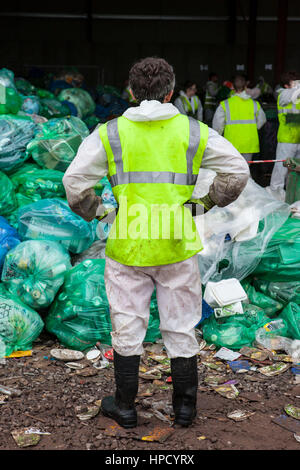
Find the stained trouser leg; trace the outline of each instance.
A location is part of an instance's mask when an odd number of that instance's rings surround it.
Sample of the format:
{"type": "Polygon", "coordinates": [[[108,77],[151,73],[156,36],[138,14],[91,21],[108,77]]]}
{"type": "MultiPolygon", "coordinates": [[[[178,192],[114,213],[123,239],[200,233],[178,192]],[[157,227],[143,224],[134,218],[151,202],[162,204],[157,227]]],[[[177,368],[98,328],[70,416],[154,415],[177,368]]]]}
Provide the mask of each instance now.
{"type": "Polygon", "coordinates": [[[201,283],[197,255],[185,261],[166,266],[160,266],[155,277],[157,293],[157,299],[160,317],[160,329],[168,355],[171,359],[171,372],[173,387],[173,406],[175,414],[175,422],[184,426],[189,426],[196,414],[197,389],[198,385],[197,360],[197,355],[199,348],[195,335],[194,327],[201,319],[202,298],[201,283]]]}
{"type": "Polygon", "coordinates": [[[149,319],[151,297],[154,286],[151,277],[144,274],[140,268],[125,266],[106,257],[105,280],[106,290],[109,303],[113,329],[112,336],[112,343],[114,350],[114,362],[116,391],[115,396],[109,396],[102,399],[101,408],[104,415],[113,419],[126,428],[131,428],[137,426],[137,415],[134,404],[138,389],[138,380],[140,357],[143,351],[142,343],[145,336],[149,319]]]}

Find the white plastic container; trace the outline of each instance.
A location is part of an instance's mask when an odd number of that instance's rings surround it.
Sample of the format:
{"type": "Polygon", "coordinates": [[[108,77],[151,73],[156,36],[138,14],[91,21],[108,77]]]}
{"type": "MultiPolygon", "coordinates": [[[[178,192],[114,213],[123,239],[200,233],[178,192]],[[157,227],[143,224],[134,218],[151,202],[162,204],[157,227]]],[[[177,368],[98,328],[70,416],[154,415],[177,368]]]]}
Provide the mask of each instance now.
{"type": "Polygon", "coordinates": [[[204,300],[213,308],[220,306],[221,307],[237,303],[243,301],[247,299],[247,295],[240,283],[237,279],[233,278],[231,279],[227,279],[216,283],[212,282],[208,282],[204,294],[204,300]]]}

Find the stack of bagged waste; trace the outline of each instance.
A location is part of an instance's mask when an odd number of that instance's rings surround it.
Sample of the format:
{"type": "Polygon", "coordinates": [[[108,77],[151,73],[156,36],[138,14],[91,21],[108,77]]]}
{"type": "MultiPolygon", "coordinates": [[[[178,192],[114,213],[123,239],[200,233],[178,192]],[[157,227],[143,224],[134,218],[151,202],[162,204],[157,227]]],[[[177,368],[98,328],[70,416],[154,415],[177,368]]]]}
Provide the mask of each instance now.
{"type": "MultiPolygon", "coordinates": [[[[223,209],[216,207],[205,214],[196,218],[196,223],[202,237],[204,249],[199,255],[199,267],[205,287],[204,299],[214,310],[214,314],[201,324],[204,339],[218,347],[225,346],[232,349],[238,349],[244,346],[252,346],[257,342],[264,347],[283,350],[294,355],[297,360],[299,350],[300,325],[300,220],[292,217],[291,209],[289,205],[275,199],[265,190],[250,180],[240,197],[233,203],[223,209]],[[230,289],[235,286],[238,292],[245,297],[230,299],[230,289]],[[277,329],[276,322],[280,323],[282,329],[277,329]]],[[[204,196],[196,190],[194,196],[199,197],[204,196]]],[[[206,177],[212,178],[213,174],[206,177]]]]}
{"type": "Polygon", "coordinates": [[[27,152],[35,160],[37,164],[44,168],[60,170],[64,172],[75,157],[79,146],[85,137],[89,136],[89,131],[87,127],[81,119],[72,116],[68,118],[62,118],[52,119],[42,124],[38,125],[38,130],[34,138],[27,146],[27,152]]]}
{"type": "Polygon", "coordinates": [[[37,129],[36,125],[30,117],[13,115],[0,114],[0,170],[8,174],[20,167],[27,160],[29,156],[26,149],[27,145],[33,139],[37,129]]]}
{"type": "MultiPolygon", "coordinates": [[[[93,346],[99,341],[102,343],[111,345],[111,338],[110,334],[112,329],[110,318],[108,302],[105,289],[104,279],[105,259],[91,259],[86,260],[69,270],[66,275],[64,284],[51,307],[49,315],[46,318],[46,329],[50,332],[56,335],[61,343],[71,349],[85,350],[93,346]]],[[[151,314],[145,341],[154,341],[160,337],[157,305],[155,297],[151,300],[151,314]]]]}

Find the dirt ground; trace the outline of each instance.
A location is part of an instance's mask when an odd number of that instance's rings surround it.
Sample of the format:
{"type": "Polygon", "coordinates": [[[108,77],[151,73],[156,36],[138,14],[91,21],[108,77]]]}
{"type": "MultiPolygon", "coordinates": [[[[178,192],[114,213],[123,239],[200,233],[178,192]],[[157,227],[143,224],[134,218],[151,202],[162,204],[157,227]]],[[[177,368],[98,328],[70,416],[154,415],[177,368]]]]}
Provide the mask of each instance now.
{"type": "MultiPolygon", "coordinates": [[[[95,369],[87,359],[80,360],[86,367],[80,370],[69,369],[64,362],[52,359],[49,351],[55,347],[61,347],[53,336],[43,333],[33,345],[32,356],[20,358],[6,358],[6,364],[0,365],[0,385],[18,389],[22,394],[6,396],[0,391],[0,450],[95,450],[99,449],[112,450],[217,450],[299,450],[300,444],[293,435],[300,434],[300,421],[289,416],[288,420],[292,427],[288,430],[271,421],[282,414],[287,418],[284,408],[288,403],[300,408],[300,386],[290,368],[281,374],[273,377],[267,377],[256,371],[234,373],[225,362],[221,373],[227,381],[233,380],[240,394],[235,398],[226,398],[215,391],[204,380],[207,375],[220,375],[220,371],[216,371],[203,364],[204,356],[199,355],[198,368],[199,372],[198,415],[193,425],[189,429],[173,426],[171,410],[171,385],[166,383],[168,373],[164,373],[160,379],[140,379],[139,394],[137,398],[137,408],[139,415],[139,426],[131,430],[125,430],[99,412],[96,416],[84,421],[79,419],[77,415],[86,412],[89,406],[99,406],[99,400],[114,390],[113,369],[112,361],[108,369],[95,369]],[[22,448],[18,446],[10,433],[24,428],[37,428],[41,431],[51,433],[40,435],[40,441],[36,445],[22,448]],[[235,421],[226,415],[237,409],[253,412],[251,416],[242,421],[235,421]],[[156,441],[150,442],[151,436],[155,436],[156,441]],[[158,404],[155,412],[153,405],[158,404]]],[[[146,371],[154,362],[148,359],[142,365],[146,371]]],[[[206,347],[203,354],[215,354],[206,347]]],[[[264,364],[255,364],[260,368],[264,364]]]]}

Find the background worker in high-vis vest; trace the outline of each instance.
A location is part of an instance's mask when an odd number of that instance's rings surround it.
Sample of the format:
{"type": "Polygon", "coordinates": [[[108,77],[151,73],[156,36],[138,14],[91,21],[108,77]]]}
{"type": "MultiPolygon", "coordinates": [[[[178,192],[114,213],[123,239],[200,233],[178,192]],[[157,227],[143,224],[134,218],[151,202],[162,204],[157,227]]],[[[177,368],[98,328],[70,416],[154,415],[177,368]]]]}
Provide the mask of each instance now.
{"type": "MultiPolygon", "coordinates": [[[[281,86],[278,90],[277,106],[279,125],[277,137],[276,159],[281,160],[289,158],[300,158],[300,116],[296,116],[300,114],[300,83],[298,80],[299,76],[294,72],[285,72],[281,78],[281,86]]],[[[270,186],[271,191],[280,193],[284,188],[288,169],[283,166],[283,162],[279,162],[274,165],[271,177],[270,186]]]]}
{"type": "Polygon", "coordinates": [[[181,113],[194,118],[200,121],[204,120],[203,119],[203,109],[202,104],[200,98],[196,95],[197,91],[197,84],[191,81],[186,81],[184,85],[184,90],[179,91],[179,97],[175,100],[174,104],[178,109],[181,113]]]}
{"type": "Polygon", "coordinates": [[[209,79],[206,84],[205,89],[204,113],[204,122],[209,126],[211,126],[213,117],[218,104],[217,95],[219,91],[220,87],[218,81],[218,75],[214,72],[209,73],[209,79]]]}
{"type": "Polygon", "coordinates": [[[135,400],[138,389],[139,364],[148,323],[151,296],[155,287],[160,319],[160,329],[166,350],[170,359],[173,390],[172,398],[176,424],[188,427],[196,415],[197,388],[198,384],[197,359],[199,348],[194,329],[201,318],[202,295],[197,253],[203,248],[190,210],[183,205],[191,198],[198,177],[200,167],[214,170],[217,174],[203,200],[208,210],[212,205],[226,206],[237,198],[247,183],[250,169],[244,159],[228,141],[199,121],[180,113],[176,107],[170,103],[175,83],[173,68],[163,59],[150,57],[133,64],[129,74],[130,89],[140,105],[126,110],[122,116],[99,126],[82,143],[75,158],[66,171],[63,180],[70,208],[89,222],[103,213],[103,207],[93,188],[101,178],[107,175],[119,206],[117,215],[110,231],[106,247],[105,283],[112,323],[112,344],[114,351],[115,395],[102,398],[102,413],[118,422],[122,426],[128,428],[137,426],[137,412],[135,408],[135,400]]]}
{"type": "Polygon", "coordinates": [[[222,101],[218,107],[213,118],[212,126],[221,136],[224,132],[224,137],[231,142],[234,146],[244,157],[247,161],[251,160],[254,153],[258,153],[260,149],[259,144],[259,139],[258,130],[266,123],[266,117],[264,112],[259,103],[251,98],[245,90],[247,84],[245,76],[237,75],[234,79],[234,83],[235,94],[226,100],[222,101]]]}

